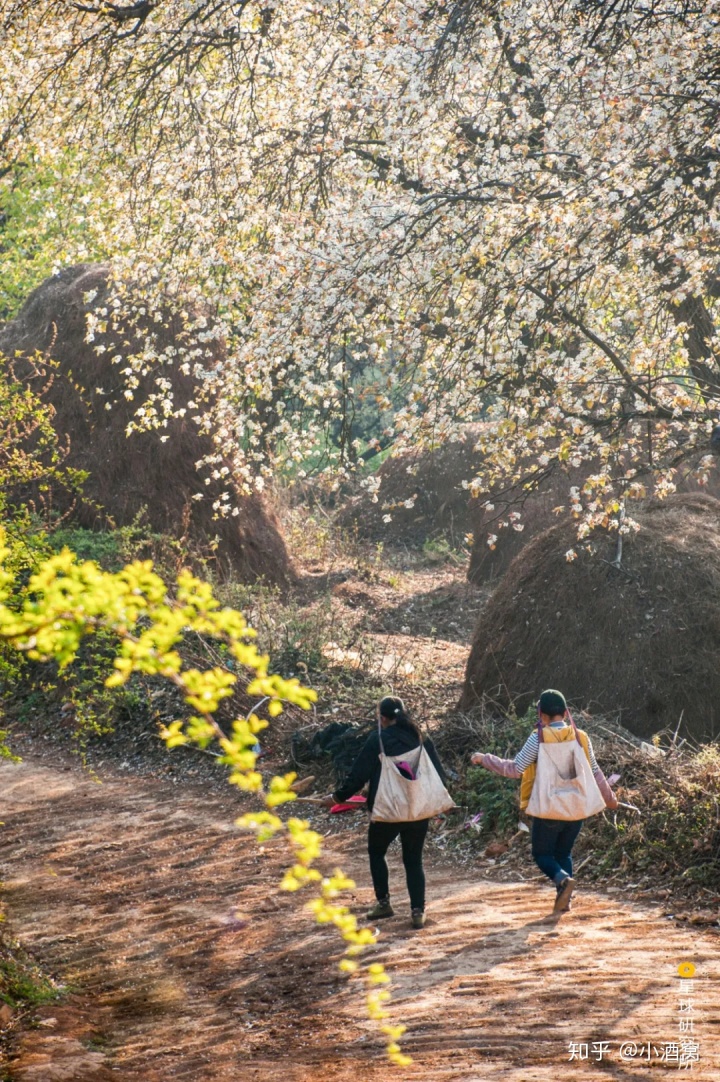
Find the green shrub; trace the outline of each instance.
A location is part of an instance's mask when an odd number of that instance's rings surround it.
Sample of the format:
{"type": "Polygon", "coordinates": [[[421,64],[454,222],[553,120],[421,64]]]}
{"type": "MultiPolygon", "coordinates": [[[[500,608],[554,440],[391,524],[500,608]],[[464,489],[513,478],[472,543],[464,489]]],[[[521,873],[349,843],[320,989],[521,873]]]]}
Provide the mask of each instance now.
{"type": "Polygon", "coordinates": [[[591,874],[601,876],[618,869],[635,877],[668,878],[717,888],[720,883],[720,749],[711,744],[694,751],[673,751],[664,758],[650,758],[640,751],[616,757],[626,799],[640,808],[640,815],[624,812],[597,817],[587,824],[584,835],[594,851],[591,874]]]}
{"type": "Polygon", "coordinates": [[[519,781],[501,777],[482,767],[466,767],[469,754],[475,750],[490,753],[505,758],[513,757],[526,741],[535,723],[535,711],[530,711],[520,719],[513,715],[506,717],[484,713],[475,717],[461,715],[448,719],[438,739],[439,746],[444,757],[451,757],[454,752],[463,779],[452,791],[458,804],[467,808],[471,816],[483,812],[479,825],[484,836],[512,833],[516,829],[519,813],[519,781]]]}
{"type": "Polygon", "coordinates": [[[63,989],[47,976],[17,943],[0,941],[0,1000],[14,1009],[40,1005],[56,1000],[61,994],[63,989]]]}
{"type": "Polygon", "coordinates": [[[463,786],[454,788],[454,796],[457,804],[468,809],[468,814],[473,817],[482,811],[482,818],[478,823],[483,835],[502,835],[515,831],[518,819],[518,782],[503,778],[481,767],[469,767],[463,786]]]}
{"type": "Polygon", "coordinates": [[[53,551],[60,552],[65,546],[75,553],[79,560],[87,560],[94,561],[105,570],[112,571],[118,570],[124,565],[123,551],[123,540],[117,531],[95,531],[82,528],[66,527],[53,531],[48,538],[48,543],[53,551]]]}

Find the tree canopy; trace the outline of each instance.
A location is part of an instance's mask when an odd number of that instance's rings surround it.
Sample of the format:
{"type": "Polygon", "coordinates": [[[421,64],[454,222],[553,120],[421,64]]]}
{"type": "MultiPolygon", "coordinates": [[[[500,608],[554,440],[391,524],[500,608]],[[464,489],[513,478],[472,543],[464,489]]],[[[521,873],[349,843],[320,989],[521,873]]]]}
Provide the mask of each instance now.
{"type": "MultiPolygon", "coordinates": [[[[205,371],[202,353],[158,359],[150,347],[131,359],[136,368],[171,361],[202,370],[209,397],[196,414],[235,455],[250,484],[280,455],[301,460],[327,421],[349,416],[363,392],[391,416],[396,447],[456,439],[465,423],[482,421],[483,470],[472,482],[479,492],[523,481],[533,485],[558,463],[587,464],[588,482],[570,501],[585,511],[585,525],[618,523],[623,495],[672,489],[674,468],[686,460],[705,472],[720,401],[720,363],[716,316],[720,285],[718,215],[720,11],[717,3],[568,0],[312,0],[139,0],[135,3],[2,0],[2,152],[7,181],[30,163],[63,171],[52,197],[62,221],[84,221],[112,260],[117,308],[130,281],[148,300],[134,315],[149,322],[170,297],[189,322],[228,341],[227,362],[205,371]],[[365,357],[374,377],[364,392],[347,373],[365,357]]],[[[86,247],[88,231],[68,230],[63,259],[73,259],[73,236],[86,247]]],[[[353,458],[353,431],[347,426],[339,454],[353,458]]],[[[95,313],[102,328],[108,308],[95,313]]]]}

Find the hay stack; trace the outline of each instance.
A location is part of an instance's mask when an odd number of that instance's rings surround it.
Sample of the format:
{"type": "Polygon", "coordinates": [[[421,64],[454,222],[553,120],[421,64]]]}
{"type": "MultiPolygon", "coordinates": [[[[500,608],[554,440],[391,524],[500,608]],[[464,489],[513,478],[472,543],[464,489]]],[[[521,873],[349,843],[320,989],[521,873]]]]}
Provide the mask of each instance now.
{"type": "MultiPolygon", "coordinates": [[[[86,343],[86,293],[98,291],[92,307],[98,307],[107,291],[107,270],[102,266],[78,265],[47,280],[31,294],[17,317],[0,329],[0,351],[11,358],[18,352],[31,357],[37,350],[59,365],[45,398],[55,410],[55,429],[71,441],[67,465],[90,474],[84,490],[89,501],[77,506],[72,518],[78,526],[102,529],[110,523],[120,526],[130,524],[144,507],[149,526],[205,548],[217,537],[218,544],[214,554],[220,574],[250,581],[260,577],[283,585],[295,577],[275,516],[257,495],[237,497],[238,516],[214,520],[212,504],[228,484],[205,484],[195,464],[214,450],[211,438],[200,430],[189,414],[171,419],[163,430],[125,434],[137,408],[156,390],[157,368],[142,376],[133,401],[125,399],[126,382],[121,370],[125,365],[111,363],[112,355],[135,352],[140,342],[127,326],[117,325],[91,343],[86,343]],[[108,351],[99,354],[96,347],[108,340],[108,351]],[[191,499],[202,490],[203,500],[191,499]]],[[[165,364],[161,374],[170,381],[176,408],[185,408],[197,392],[193,376],[183,374],[176,365],[165,364]]],[[[161,350],[180,342],[187,347],[179,318],[171,317],[165,327],[155,324],[156,346],[161,350]]],[[[205,365],[222,359],[222,343],[215,340],[202,346],[205,365]]]]}
{"type": "Polygon", "coordinates": [[[351,499],[337,517],[341,525],[356,530],[360,538],[392,544],[419,546],[432,539],[443,538],[458,548],[469,534],[474,538],[467,578],[476,585],[497,581],[529,540],[559,520],[553,509],[560,505],[569,508],[569,487],[582,484],[588,470],[558,468],[542,481],[537,491],[528,494],[520,486],[504,491],[489,491],[474,498],[464,484],[476,477],[483,459],[476,447],[481,425],[467,426],[463,439],[434,449],[410,452],[387,459],[377,471],[380,481],[376,503],[367,492],[351,499]],[[514,511],[521,511],[522,530],[500,525],[514,511]],[[493,549],[487,542],[491,533],[498,538],[493,549]],[[407,508],[404,503],[414,499],[413,507],[407,508]],[[492,511],[485,508],[485,502],[493,503],[492,511]],[[392,520],[386,523],[383,518],[389,514],[392,520]]]}
{"type": "Polygon", "coordinates": [[[421,545],[429,539],[444,537],[453,547],[461,545],[464,537],[473,528],[473,513],[469,505],[476,503],[462,483],[470,481],[478,471],[479,457],[475,449],[477,433],[475,428],[469,428],[464,438],[455,442],[449,442],[432,450],[421,449],[386,459],[377,472],[380,482],[376,503],[367,491],[351,499],[337,517],[341,525],[355,530],[361,538],[393,544],[421,545]],[[409,508],[403,505],[412,499],[415,503],[409,508]],[[392,520],[387,523],[383,521],[388,513],[392,520]]]}
{"type": "MultiPolygon", "coordinates": [[[[558,466],[542,481],[537,490],[527,495],[520,487],[511,490],[502,496],[488,496],[469,501],[474,539],[468,571],[468,580],[477,585],[496,582],[505,572],[515,558],[534,537],[566,518],[571,503],[569,491],[574,486],[581,488],[595,467],[593,463],[585,463],[582,467],[568,468],[558,466]],[[508,520],[508,515],[514,510],[520,511],[523,530],[516,530],[511,524],[500,528],[497,523],[508,520]],[[497,535],[494,549],[488,545],[488,534],[497,535]],[[484,506],[487,499],[494,503],[493,511],[487,511],[484,506]]],[[[698,453],[677,472],[675,479],[678,492],[689,494],[709,494],[720,499],[720,469],[710,471],[708,484],[704,487],[700,485],[695,471],[702,453],[698,453]]]]}
{"type": "Polygon", "coordinates": [[[570,508],[569,489],[574,485],[582,485],[584,478],[578,469],[569,474],[559,469],[541,483],[537,490],[527,494],[519,487],[499,496],[484,496],[471,502],[473,542],[467,579],[476,585],[495,583],[500,579],[515,558],[532,539],[558,522],[560,516],[553,510],[559,507],[570,508]],[[508,518],[514,512],[519,512],[521,517],[516,524],[523,529],[517,529],[508,518]],[[496,537],[493,548],[488,542],[490,535],[496,537]],[[484,504],[489,501],[493,504],[492,510],[487,510],[484,504]]]}
{"type": "Polygon", "coordinates": [[[485,609],[472,646],[460,708],[468,711],[483,697],[524,710],[544,687],[560,687],[571,701],[593,712],[618,713],[625,727],[645,738],[665,728],[675,729],[682,713],[681,734],[705,740],[720,736],[720,502],[707,494],[676,495],[632,514],[642,524],[640,532],[625,538],[620,570],[610,565],[616,556],[617,535],[599,535],[592,540],[593,553],[577,543],[574,525],[563,522],[537,536],[513,563],[485,609]],[[570,563],[565,554],[574,548],[579,557],[570,563]]]}

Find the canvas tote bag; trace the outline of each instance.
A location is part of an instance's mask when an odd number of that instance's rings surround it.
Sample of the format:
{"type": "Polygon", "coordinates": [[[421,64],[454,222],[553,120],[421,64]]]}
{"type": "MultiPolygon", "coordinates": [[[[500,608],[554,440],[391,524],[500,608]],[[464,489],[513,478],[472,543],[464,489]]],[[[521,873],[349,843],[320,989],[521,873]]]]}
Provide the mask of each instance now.
{"type": "Polygon", "coordinates": [[[454,801],[448,792],[422,743],[415,749],[396,756],[389,756],[384,753],[381,731],[379,726],[381,775],[371,815],[371,821],[388,822],[413,822],[431,818],[455,806],[454,801]],[[414,778],[406,777],[398,768],[398,763],[415,774],[414,778]]]}
{"type": "Polygon", "coordinates": [[[606,805],[594,778],[586,755],[577,737],[577,731],[573,723],[575,734],[574,739],[557,742],[544,742],[540,731],[536,775],[530,799],[526,810],[532,817],[572,821],[584,819],[596,814],[605,809],[606,805]]]}

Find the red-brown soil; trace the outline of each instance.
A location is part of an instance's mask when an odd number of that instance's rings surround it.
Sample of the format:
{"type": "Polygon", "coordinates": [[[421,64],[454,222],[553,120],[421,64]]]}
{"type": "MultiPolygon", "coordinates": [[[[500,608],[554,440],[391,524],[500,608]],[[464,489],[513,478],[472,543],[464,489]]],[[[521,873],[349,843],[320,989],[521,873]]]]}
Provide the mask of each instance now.
{"type": "MultiPolygon", "coordinates": [[[[483,862],[460,868],[430,850],[428,926],[418,933],[408,927],[396,853],[390,863],[399,915],[383,924],[374,956],[386,963],[394,979],[394,1018],[409,1025],[403,1046],[416,1060],[411,1068],[389,1068],[374,1029],[363,1017],[359,985],[335,968],[340,951],[335,932],[312,924],[295,896],[279,894],[275,886],[286,855],[275,842],[260,851],[231,825],[242,805],[240,794],[103,771],[98,778],[37,758],[0,767],[3,796],[3,896],[12,931],[45,970],[72,989],[63,1000],[36,1010],[34,1029],[19,1021],[8,1076],[14,1082],[232,1082],[351,1082],[396,1079],[403,1082],[555,1082],[557,1078],[629,1080],[666,1067],[656,1060],[620,1063],[620,1043],[661,1044],[679,1039],[678,963],[695,962],[694,1027],[701,1054],[689,1077],[710,1081],[720,1073],[720,964],[716,934],[678,926],[657,905],[619,894],[580,889],[572,912],[556,921],[546,919],[552,890],[539,882],[530,863],[505,871],[508,881],[498,882],[498,866],[483,862]],[[610,1042],[609,1057],[568,1063],[570,1042],[610,1042]]],[[[338,822],[313,809],[314,825],[331,832],[324,861],[328,869],[340,863],[360,885],[347,901],[360,912],[370,900],[362,823],[359,817],[338,822]]]]}

